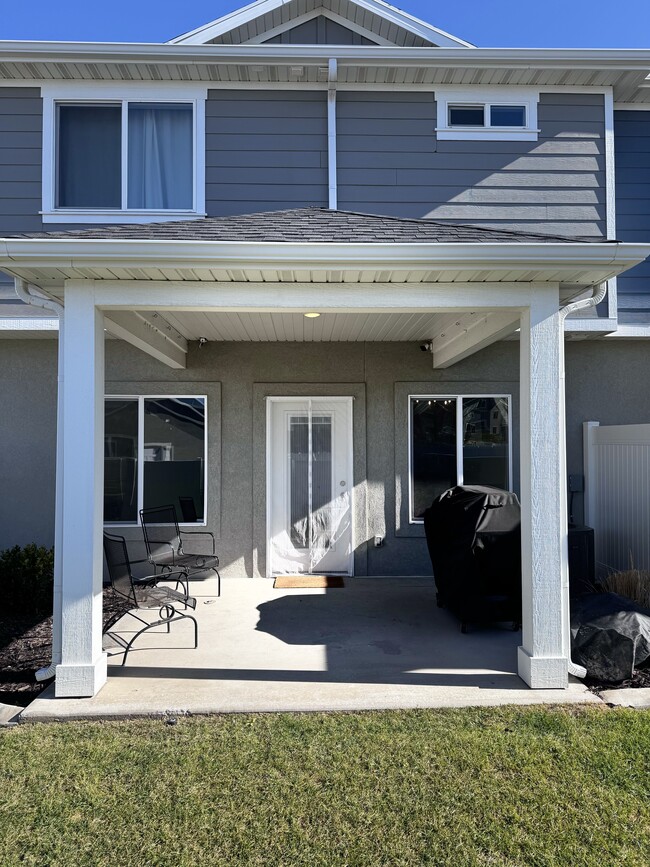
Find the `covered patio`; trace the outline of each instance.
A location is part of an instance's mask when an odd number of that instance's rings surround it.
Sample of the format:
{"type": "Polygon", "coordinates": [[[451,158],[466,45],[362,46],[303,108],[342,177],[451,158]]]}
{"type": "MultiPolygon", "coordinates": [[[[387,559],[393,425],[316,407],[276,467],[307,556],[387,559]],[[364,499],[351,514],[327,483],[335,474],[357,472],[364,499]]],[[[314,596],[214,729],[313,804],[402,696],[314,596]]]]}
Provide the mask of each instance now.
{"type": "MultiPolygon", "coordinates": [[[[515,695],[522,689],[515,673],[533,689],[572,692],[568,620],[567,524],[564,421],[564,319],[568,313],[604,299],[606,282],[648,256],[648,246],[574,240],[413,220],[372,217],[315,209],[296,212],[23,236],[0,241],[0,266],[14,275],[22,300],[55,310],[60,318],[54,643],[52,668],[56,699],[119,695],[157,693],[170,681],[170,706],[183,707],[178,691],[191,680],[197,694],[230,690],[230,709],[244,703],[245,693],[266,691],[270,705],[291,688],[297,708],[312,693],[337,691],[344,706],[384,706],[389,692],[400,707],[425,701],[420,690],[449,689],[474,697],[494,683],[515,695]],[[459,638],[447,614],[431,611],[440,628],[427,630],[417,611],[433,608],[417,594],[433,594],[432,582],[417,588],[405,578],[380,593],[381,579],[349,578],[345,591],[302,593],[305,603],[286,602],[281,624],[290,656],[273,653],[271,671],[284,672],[284,678],[259,674],[264,653],[257,641],[246,647],[256,607],[265,605],[262,622],[273,623],[278,604],[270,581],[234,579],[224,586],[223,598],[205,607],[202,643],[208,655],[199,666],[192,652],[174,651],[172,664],[161,650],[142,651],[142,673],[107,677],[107,657],[101,646],[104,421],[104,332],[129,343],[174,369],[187,368],[189,342],[200,339],[210,323],[231,339],[249,341],[253,351],[266,341],[317,340],[328,342],[367,340],[369,330],[385,341],[427,338],[433,368],[447,368],[505,337],[519,338],[519,490],[522,507],[523,635],[494,633],[469,663],[466,654],[482,634],[459,638]],[[394,593],[391,604],[411,612],[405,618],[420,638],[412,646],[398,623],[364,624],[364,612],[382,604],[382,593],[394,593]],[[334,607],[342,605],[349,630],[341,654],[317,623],[331,624],[334,607]],[[292,626],[292,611],[307,604],[316,641],[292,626]],[[320,313],[315,330],[306,332],[304,312],[320,313]],[[242,607],[236,595],[252,593],[256,604],[242,607]],[[219,662],[226,650],[231,633],[230,666],[219,662]],[[295,654],[295,645],[306,648],[307,665],[295,654]],[[475,685],[463,686],[468,669],[475,685]]],[[[367,545],[366,478],[353,478],[357,503],[355,545],[367,545]]],[[[258,550],[258,574],[268,574],[263,557],[258,550]]]]}
{"type": "MultiPolygon", "coordinates": [[[[144,636],[132,648],[125,668],[118,645],[107,636],[108,680],[96,697],[71,701],[55,698],[53,685],[22,714],[25,721],[80,718],[244,712],[351,710],[600,701],[574,678],[566,690],[529,690],[516,673],[516,650],[522,634],[496,626],[475,628],[463,636],[453,615],[436,607],[433,579],[348,578],[343,589],[279,590],[267,579],[225,578],[222,598],[216,598],[216,579],[192,583],[200,634],[199,649],[194,651],[190,624],[174,624],[169,636],[162,629],[144,636]]],[[[136,624],[127,615],[114,629],[127,639],[136,624]]]]}

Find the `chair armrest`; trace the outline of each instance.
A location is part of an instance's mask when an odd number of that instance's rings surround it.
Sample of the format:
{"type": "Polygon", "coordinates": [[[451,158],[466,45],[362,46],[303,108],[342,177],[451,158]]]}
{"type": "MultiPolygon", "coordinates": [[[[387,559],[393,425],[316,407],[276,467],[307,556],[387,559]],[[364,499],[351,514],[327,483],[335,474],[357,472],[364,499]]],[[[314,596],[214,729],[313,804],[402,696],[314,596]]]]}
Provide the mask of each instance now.
{"type": "MultiPolygon", "coordinates": [[[[181,542],[186,537],[209,537],[211,540],[211,547],[212,549],[210,553],[215,556],[216,551],[215,538],[213,533],[208,531],[180,531],[181,542]]],[[[190,551],[186,551],[183,545],[183,552],[192,554],[196,553],[200,554],[204,552],[190,551]]]]}

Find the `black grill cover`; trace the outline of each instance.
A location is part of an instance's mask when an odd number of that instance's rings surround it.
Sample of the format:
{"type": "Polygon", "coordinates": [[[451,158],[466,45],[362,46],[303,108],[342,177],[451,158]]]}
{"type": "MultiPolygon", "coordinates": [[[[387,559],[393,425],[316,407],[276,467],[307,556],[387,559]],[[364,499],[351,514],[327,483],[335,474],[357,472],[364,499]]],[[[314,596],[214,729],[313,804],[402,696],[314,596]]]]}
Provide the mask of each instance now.
{"type": "Polygon", "coordinates": [[[440,603],[456,612],[463,622],[512,620],[518,622],[521,618],[521,558],[520,503],[514,493],[487,486],[456,486],[441,494],[424,513],[424,526],[440,603]]]}

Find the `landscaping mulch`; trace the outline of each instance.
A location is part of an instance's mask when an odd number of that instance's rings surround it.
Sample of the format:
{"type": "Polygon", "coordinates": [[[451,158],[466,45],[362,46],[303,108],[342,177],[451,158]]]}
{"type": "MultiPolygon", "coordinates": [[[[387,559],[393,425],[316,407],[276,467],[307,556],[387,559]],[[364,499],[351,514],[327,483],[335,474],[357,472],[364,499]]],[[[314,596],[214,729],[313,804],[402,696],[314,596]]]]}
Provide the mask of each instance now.
{"type": "MultiPolygon", "coordinates": [[[[40,683],[35,680],[35,671],[50,664],[51,658],[52,634],[52,616],[37,620],[32,616],[4,613],[0,619],[0,703],[11,704],[24,707],[31,703],[50,682],[40,683]]],[[[104,622],[114,613],[124,606],[124,601],[109,588],[104,589],[103,609],[104,622]]]]}

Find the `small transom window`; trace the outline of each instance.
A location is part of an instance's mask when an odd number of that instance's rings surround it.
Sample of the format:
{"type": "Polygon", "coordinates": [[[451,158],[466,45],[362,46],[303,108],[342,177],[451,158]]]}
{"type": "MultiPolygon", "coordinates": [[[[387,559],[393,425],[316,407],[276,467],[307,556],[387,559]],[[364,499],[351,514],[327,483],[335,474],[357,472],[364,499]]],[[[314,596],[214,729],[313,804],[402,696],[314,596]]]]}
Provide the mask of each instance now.
{"type": "Polygon", "coordinates": [[[489,90],[480,88],[472,89],[468,88],[464,90],[436,92],[437,112],[437,136],[439,140],[513,140],[536,141],[538,136],[537,117],[538,93],[526,88],[509,88],[489,90]]]}

